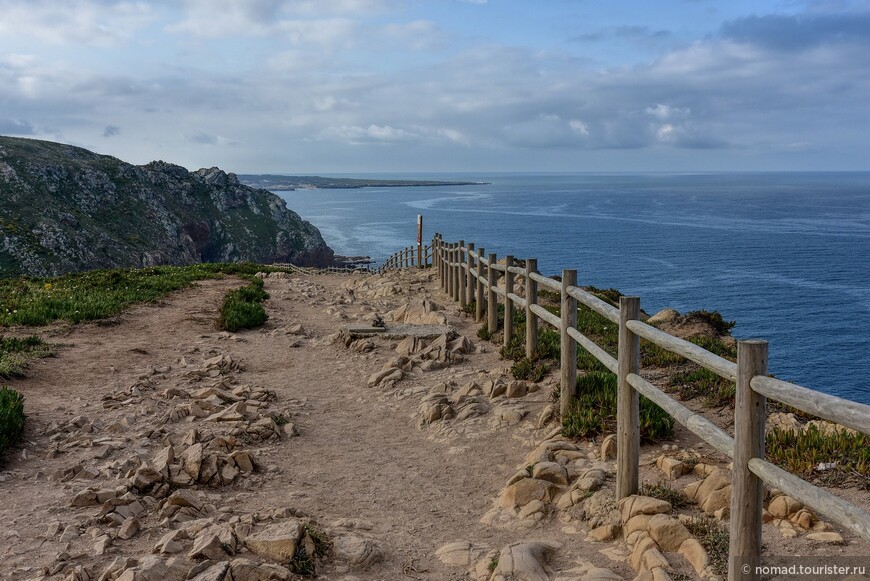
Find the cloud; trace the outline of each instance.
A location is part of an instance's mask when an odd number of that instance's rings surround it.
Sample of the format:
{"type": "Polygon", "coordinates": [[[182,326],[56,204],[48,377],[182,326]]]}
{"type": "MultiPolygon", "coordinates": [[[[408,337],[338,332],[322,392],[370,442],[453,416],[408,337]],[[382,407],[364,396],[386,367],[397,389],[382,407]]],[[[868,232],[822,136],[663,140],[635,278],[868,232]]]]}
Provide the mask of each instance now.
{"type": "Polygon", "coordinates": [[[17,119],[5,118],[0,118],[0,134],[17,136],[28,135],[34,135],[36,132],[34,127],[31,123],[17,119]]]}
{"type": "Polygon", "coordinates": [[[197,144],[206,145],[215,145],[219,146],[234,145],[238,144],[238,141],[218,135],[214,135],[201,131],[196,131],[186,136],[187,141],[197,144]]]}
{"type": "Polygon", "coordinates": [[[120,134],[120,128],[114,125],[106,126],[103,132],[103,137],[111,137],[116,136],[120,134]]]}
{"type": "Polygon", "coordinates": [[[572,37],[571,41],[590,42],[598,42],[612,40],[633,40],[637,41],[658,40],[663,40],[671,37],[671,32],[663,29],[654,30],[645,26],[615,26],[600,29],[572,37]]]}
{"type": "Polygon", "coordinates": [[[78,0],[74,2],[56,2],[52,0],[0,0],[0,37],[38,38],[42,42],[52,44],[78,44],[102,47],[111,47],[130,41],[138,31],[148,26],[159,16],[151,3],[143,1],[113,0],[78,0]]]}
{"type": "Polygon", "coordinates": [[[853,13],[750,16],[736,19],[722,24],[720,36],[738,42],[747,43],[777,51],[807,50],[818,47],[847,43],[870,45],[870,13],[866,12],[853,13]]]}

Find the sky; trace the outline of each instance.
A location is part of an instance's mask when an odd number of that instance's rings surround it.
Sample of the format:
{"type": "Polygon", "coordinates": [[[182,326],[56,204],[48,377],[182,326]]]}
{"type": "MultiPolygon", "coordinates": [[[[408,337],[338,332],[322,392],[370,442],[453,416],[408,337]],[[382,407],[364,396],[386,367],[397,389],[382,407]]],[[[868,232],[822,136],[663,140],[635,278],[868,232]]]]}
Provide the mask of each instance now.
{"type": "Polygon", "coordinates": [[[93,0],[0,0],[0,134],[66,142],[139,164],[160,158],[192,169],[215,166],[238,173],[404,173],[528,171],[554,172],[870,170],[870,0],[630,0],[93,0]]]}

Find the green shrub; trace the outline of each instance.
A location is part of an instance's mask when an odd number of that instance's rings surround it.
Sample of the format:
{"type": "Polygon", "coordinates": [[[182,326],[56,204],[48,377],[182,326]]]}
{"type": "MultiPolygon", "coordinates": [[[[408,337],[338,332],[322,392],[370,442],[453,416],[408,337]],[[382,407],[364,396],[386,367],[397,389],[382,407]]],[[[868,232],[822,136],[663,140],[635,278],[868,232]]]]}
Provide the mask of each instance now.
{"type": "Polygon", "coordinates": [[[711,326],[719,336],[727,335],[736,324],[736,321],[725,321],[720,312],[716,311],[697,310],[687,313],[681,317],[684,322],[700,321],[711,326]]]}
{"type": "Polygon", "coordinates": [[[24,413],[24,399],[22,395],[16,391],[4,386],[0,388],[0,462],[2,462],[3,455],[8,449],[19,441],[23,433],[25,421],[26,417],[24,413]]]}
{"type": "MultiPolygon", "coordinates": [[[[577,378],[577,396],[571,407],[567,416],[563,421],[562,434],[568,437],[588,438],[602,433],[614,431],[616,426],[617,402],[617,384],[615,375],[608,372],[591,372],[577,378]]],[[[657,441],[668,438],[673,434],[674,420],[663,410],[645,397],[640,396],[639,410],[640,438],[645,441],[657,441]]]]}
{"type": "Polygon", "coordinates": [[[232,332],[244,329],[259,327],[269,318],[261,303],[269,296],[263,289],[263,281],[256,278],[249,286],[239,288],[227,292],[219,312],[218,326],[223,329],[232,332]]]}

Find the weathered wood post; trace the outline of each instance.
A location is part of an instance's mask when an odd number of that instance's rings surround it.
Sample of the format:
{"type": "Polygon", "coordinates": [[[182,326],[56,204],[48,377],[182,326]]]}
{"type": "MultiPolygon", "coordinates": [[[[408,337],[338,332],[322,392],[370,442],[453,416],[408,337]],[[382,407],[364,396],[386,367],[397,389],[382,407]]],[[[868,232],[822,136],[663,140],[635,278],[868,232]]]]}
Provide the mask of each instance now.
{"type": "Polygon", "coordinates": [[[505,259],[505,279],[504,316],[504,331],[503,344],[506,348],[512,339],[514,327],[513,322],[513,303],[509,296],[514,291],[514,274],[509,270],[513,265],[514,260],[512,255],[507,255],[505,259]]]}
{"type": "Polygon", "coordinates": [[[525,289],[526,307],[525,311],[526,321],[526,355],[530,360],[534,357],[537,350],[538,326],[538,321],[537,316],[531,310],[532,305],[537,304],[537,282],[532,280],[530,275],[537,272],[537,260],[533,258],[526,259],[525,274],[525,289]]]}
{"type": "Polygon", "coordinates": [[[487,282],[488,291],[487,296],[487,313],[488,317],[487,328],[490,333],[494,333],[498,330],[497,309],[497,295],[494,289],[496,281],[494,265],[497,263],[496,254],[491,253],[488,255],[487,282]]]}
{"type": "Polygon", "coordinates": [[[461,272],[461,257],[462,247],[465,241],[461,240],[455,245],[454,251],[453,262],[454,275],[453,282],[453,292],[452,296],[454,301],[459,301],[459,292],[461,272]]]}
{"type": "Polygon", "coordinates": [[[451,264],[453,261],[453,241],[447,245],[447,251],[444,256],[444,266],[447,270],[447,288],[444,289],[449,297],[453,299],[453,265],[451,264]]]}
{"type": "Polygon", "coordinates": [[[423,237],[422,239],[423,231],[423,216],[418,214],[417,227],[417,268],[423,268],[423,237]]]}
{"type": "Polygon", "coordinates": [[[566,330],[577,326],[577,300],[568,294],[568,288],[577,284],[577,271],[572,269],[563,269],[561,285],[561,312],[560,339],[561,346],[560,353],[561,370],[560,389],[560,416],[562,420],[566,418],[576,395],[577,353],[577,342],[566,330]]]}
{"type": "Polygon", "coordinates": [[[628,383],[627,376],[632,373],[638,374],[640,369],[640,338],[628,329],[627,321],[640,319],[640,297],[621,296],[620,301],[618,348],[617,441],[617,500],[637,493],[639,486],[639,454],[640,446],[639,423],[639,393],[628,383]]]}
{"type": "Polygon", "coordinates": [[[465,264],[465,258],[466,250],[464,241],[460,241],[459,253],[457,261],[457,270],[458,274],[457,281],[457,289],[460,308],[464,308],[466,305],[466,292],[467,288],[466,275],[464,268],[465,264]]]}
{"type": "Polygon", "coordinates": [[[474,259],[472,253],[475,247],[474,243],[470,242],[467,245],[466,276],[465,278],[467,286],[467,302],[469,305],[475,302],[475,292],[474,263],[474,259]]]}
{"type": "Polygon", "coordinates": [[[478,275],[476,284],[477,288],[476,293],[477,299],[475,313],[475,320],[480,323],[483,319],[484,284],[483,281],[484,270],[483,272],[484,264],[483,258],[484,256],[484,248],[479,248],[477,252],[478,253],[477,266],[477,275],[478,275]]]}
{"type": "Polygon", "coordinates": [[[761,340],[744,340],[737,343],[737,372],[734,425],[734,451],[732,477],[730,542],[729,551],[729,581],[748,581],[758,579],[753,568],[759,563],[762,541],[762,520],[764,485],[761,479],[750,471],[748,463],[751,458],[764,458],[766,403],[766,397],[756,392],[749,385],[754,376],[766,376],[768,367],[768,342],[761,340]]]}

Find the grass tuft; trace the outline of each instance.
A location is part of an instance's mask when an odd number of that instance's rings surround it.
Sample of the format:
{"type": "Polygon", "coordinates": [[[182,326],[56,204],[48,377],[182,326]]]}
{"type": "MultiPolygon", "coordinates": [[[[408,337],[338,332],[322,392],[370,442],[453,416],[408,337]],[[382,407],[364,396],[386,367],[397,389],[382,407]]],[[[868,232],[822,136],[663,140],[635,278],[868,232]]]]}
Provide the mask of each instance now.
{"type": "Polygon", "coordinates": [[[5,452],[19,441],[23,433],[26,417],[24,413],[24,399],[22,395],[16,391],[4,386],[0,388],[0,465],[2,465],[2,460],[5,452]]]}
{"type": "Polygon", "coordinates": [[[726,575],[728,571],[728,562],[730,538],[728,529],[711,517],[701,517],[688,520],[685,524],[687,528],[705,549],[710,559],[710,565],[714,574],[721,575],[726,575]]]}
{"type": "Polygon", "coordinates": [[[36,336],[29,336],[24,338],[6,337],[0,336],[0,379],[11,379],[24,377],[27,366],[30,360],[37,358],[49,357],[55,355],[52,347],[36,336]]]}
{"type": "Polygon", "coordinates": [[[641,487],[640,494],[669,502],[674,510],[687,506],[688,500],[681,490],[674,489],[669,482],[660,482],[656,484],[644,483],[641,487]]]}

